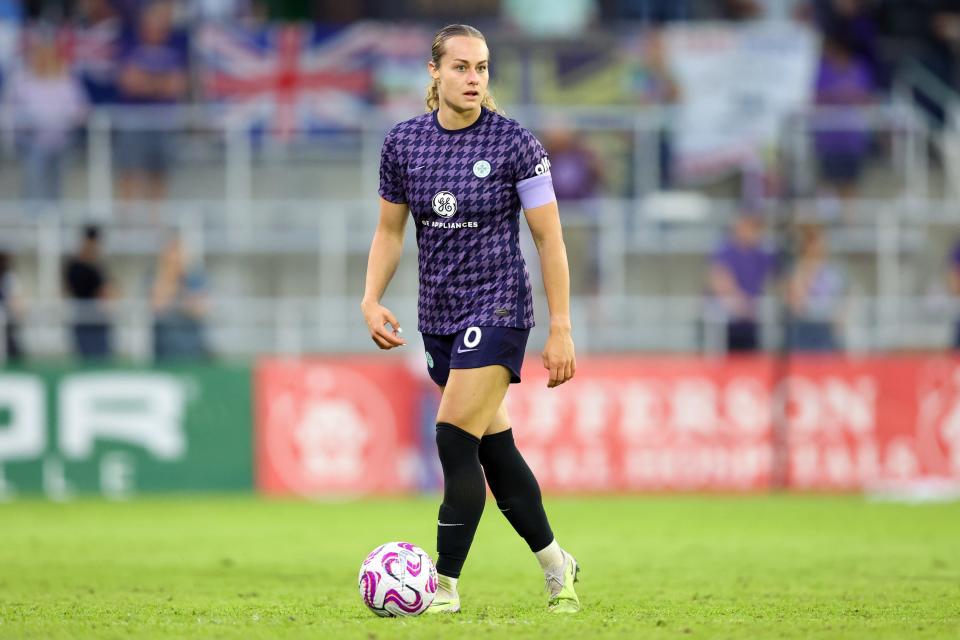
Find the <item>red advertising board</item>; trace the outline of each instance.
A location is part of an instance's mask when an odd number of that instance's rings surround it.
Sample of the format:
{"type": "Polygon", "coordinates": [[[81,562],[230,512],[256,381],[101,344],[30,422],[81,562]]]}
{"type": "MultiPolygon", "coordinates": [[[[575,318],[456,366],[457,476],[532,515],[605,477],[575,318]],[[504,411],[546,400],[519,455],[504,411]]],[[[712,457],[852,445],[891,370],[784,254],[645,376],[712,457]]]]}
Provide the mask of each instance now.
{"type": "Polygon", "coordinates": [[[907,357],[848,359],[832,356],[794,356],[785,359],[743,358],[716,360],[693,358],[590,358],[579,361],[575,380],[554,390],[545,388],[546,376],[538,362],[528,361],[524,371],[525,383],[510,391],[508,403],[518,442],[545,490],[644,490],[753,490],[770,488],[777,463],[788,487],[803,490],[849,490],[867,488],[875,484],[939,477],[960,478],[960,360],[907,357]]]}
{"type": "Polygon", "coordinates": [[[654,359],[640,358],[592,358],[579,360],[575,379],[555,389],[545,388],[546,374],[538,362],[528,361],[523,372],[525,382],[508,393],[508,407],[518,444],[545,490],[690,490],[722,487],[742,490],[761,489],[769,484],[772,465],[769,411],[763,397],[772,372],[767,360],[726,361],[685,358],[654,359]]]}
{"type": "MultiPolygon", "coordinates": [[[[517,441],[545,491],[757,491],[780,485],[801,490],[855,491],[877,485],[933,478],[960,480],[960,359],[911,357],[849,359],[835,356],[795,356],[783,359],[755,358],[629,357],[582,357],[575,379],[555,389],[546,389],[546,374],[536,357],[527,360],[523,384],[511,386],[507,401],[517,441]]],[[[312,494],[401,491],[414,488],[417,466],[435,464],[430,442],[420,443],[419,400],[437,390],[411,373],[405,363],[377,357],[300,361],[266,360],[257,373],[257,483],[264,492],[312,494]]]]}
{"type": "Polygon", "coordinates": [[[392,359],[351,357],[307,360],[273,359],[260,361],[256,373],[256,483],[261,492],[273,495],[286,494],[315,495],[400,492],[412,490],[419,458],[415,434],[420,386],[403,363],[392,359]]]}

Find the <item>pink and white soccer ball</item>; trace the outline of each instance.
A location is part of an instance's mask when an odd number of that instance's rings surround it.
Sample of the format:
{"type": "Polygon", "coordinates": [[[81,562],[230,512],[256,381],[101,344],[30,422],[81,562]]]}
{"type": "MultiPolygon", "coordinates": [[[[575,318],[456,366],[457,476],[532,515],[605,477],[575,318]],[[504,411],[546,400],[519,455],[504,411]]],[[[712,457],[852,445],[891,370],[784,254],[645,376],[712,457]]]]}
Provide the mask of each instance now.
{"type": "Polygon", "coordinates": [[[420,548],[408,542],[389,542],[378,547],[371,552],[361,566],[359,574],[359,592],[366,606],[379,616],[386,617],[419,615],[428,608],[433,601],[437,590],[437,572],[429,555],[420,548]]]}

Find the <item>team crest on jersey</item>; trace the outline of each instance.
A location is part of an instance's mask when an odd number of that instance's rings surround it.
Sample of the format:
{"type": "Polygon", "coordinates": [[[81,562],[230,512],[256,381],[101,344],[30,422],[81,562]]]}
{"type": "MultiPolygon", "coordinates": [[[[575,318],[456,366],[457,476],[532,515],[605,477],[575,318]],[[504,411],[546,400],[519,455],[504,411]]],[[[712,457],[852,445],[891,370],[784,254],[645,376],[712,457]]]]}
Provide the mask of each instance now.
{"type": "Polygon", "coordinates": [[[455,195],[448,191],[440,191],[432,198],[432,207],[434,212],[438,215],[445,218],[449,218],[456,214],[457,210],[457,201],[455,195]]]}
{"type": "Polygon", "coordinates": [[[491,170],[491,166],[489,162],[485,160],[479,160],[474,163],[473,168],[473,172],[476,177],[481,178],[485,178],[490,174],[491,170]]]}

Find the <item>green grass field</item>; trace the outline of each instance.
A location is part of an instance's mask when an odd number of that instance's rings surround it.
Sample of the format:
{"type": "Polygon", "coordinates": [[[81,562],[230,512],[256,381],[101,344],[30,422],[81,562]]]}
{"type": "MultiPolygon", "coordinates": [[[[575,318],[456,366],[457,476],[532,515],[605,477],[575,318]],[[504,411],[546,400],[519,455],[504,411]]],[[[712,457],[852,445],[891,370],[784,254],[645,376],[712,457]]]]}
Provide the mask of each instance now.
{"type": "Polygon", "coordinates": [[[362,607],[356,585],[358,566],[372,547],[392,539],[407,539],[432,551],[435,541],[436,499],[336,503],[272,502],[248,498],[146,499],[130,503],[87,501],[64,504],[25,501],[0,505],[0,638],[364,638],[689,638],[960,638],[960,506],[872,504],[855,497],[622,497],[548,500],[548,509],[560,542],[576,554],[583,567],[579,589],[585,610],[573,617],[548,616],[539,565],[490,503],[460,584],[464,613],[443,618],[379,619],[362,607]]]}

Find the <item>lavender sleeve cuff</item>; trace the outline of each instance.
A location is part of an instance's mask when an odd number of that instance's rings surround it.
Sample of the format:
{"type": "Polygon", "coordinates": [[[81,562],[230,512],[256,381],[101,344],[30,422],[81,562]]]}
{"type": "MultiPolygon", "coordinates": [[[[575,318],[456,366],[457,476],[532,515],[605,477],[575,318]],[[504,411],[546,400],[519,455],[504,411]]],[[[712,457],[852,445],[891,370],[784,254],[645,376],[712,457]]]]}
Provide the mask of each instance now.
{"type": "Polygon", "coordinates": [[[521,203],[523,209],[527,210],[547,204],[556,200],[550,172],[536,176],[521,181],[516,184],[516,187],[521,203]]]}

